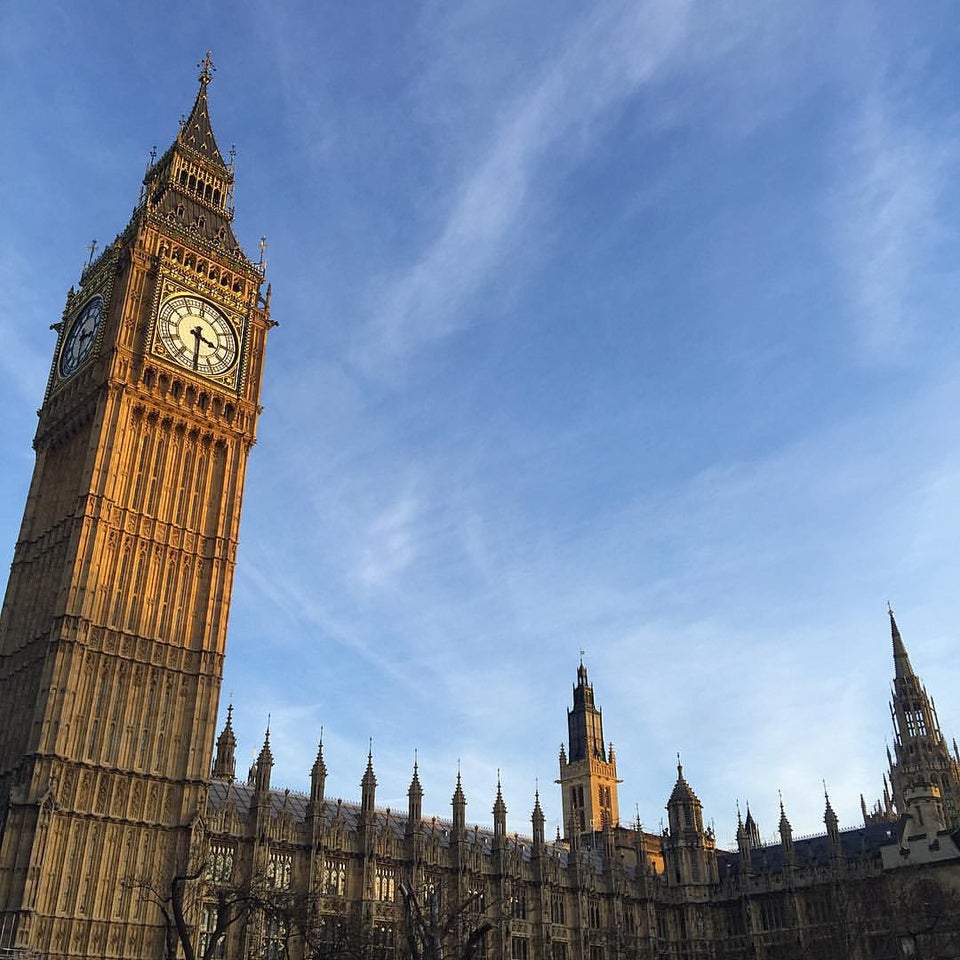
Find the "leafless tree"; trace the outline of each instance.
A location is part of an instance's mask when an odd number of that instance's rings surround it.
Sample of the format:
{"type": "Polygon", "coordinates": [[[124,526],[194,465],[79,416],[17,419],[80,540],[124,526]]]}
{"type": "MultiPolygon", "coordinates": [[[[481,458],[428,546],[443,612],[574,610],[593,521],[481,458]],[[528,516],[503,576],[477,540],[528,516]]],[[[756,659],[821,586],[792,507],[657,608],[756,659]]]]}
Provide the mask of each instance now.
{"type": "MultiPolygon", "coordinates": [[[[426,897],[426,903],[422,905],[415,891],[405,884],[401,884],[400,889],[404,904],[405,931],[408,949],[412,960],[444,960],[444,944],[454,932],[462,929],[462,922],[476,906],[480,906],[482,915],[483,898],[480,892],[473,892],[453,910],[444,915],[439,888],[431,888],[426,897]]],[[[488,917],[468,924],[462,940],[458,939],[456,950],[456,960],[472,960],[480,954],[486,933],[494,928],[494,923],[488,917]]]]}

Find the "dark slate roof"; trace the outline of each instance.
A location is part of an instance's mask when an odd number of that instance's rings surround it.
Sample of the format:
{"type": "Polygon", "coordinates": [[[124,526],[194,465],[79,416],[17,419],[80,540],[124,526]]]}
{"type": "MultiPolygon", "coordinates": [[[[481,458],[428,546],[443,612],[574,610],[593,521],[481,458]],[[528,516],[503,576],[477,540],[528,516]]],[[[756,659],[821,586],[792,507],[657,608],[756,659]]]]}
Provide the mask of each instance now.
{"type": "MultiPolygon", "coordinates": [[[[249,810],[254,791],[253,787],[245,783],[215,779],[210,781],[208,789],[208,807],[217,811],[231,802],[244,815],[249,810]]],[[[275,817],[285,811],[298,823],[305,822],[309,797],[306,793],[287,790],[270,790],[269,798],[271,812],[275,817]]],[[[339,819],[348,831],[356,831],[358,827],[360,804],[325,798],[321,813],[327,825],[332,826],[339,819]]],[[[377,809],[374,814],[377,830],[391,829],[399,840],[404,837],[407,820],[405,811],[377,809]]],[[[422,821],[427,839],[436,837],[442,846],[449,846],[453,828],[452,821],[426,816],[422,821]]],[[[477,843],[486,851],[492,849],[493,831],[477,826],[467,826],[467,842],[477,843]]],[[[524,859],[529,860],[532,855],[532,839],[513,835],[508,838],[509,843],[518,845],[524,859]]],[[[563,846],[546,843],[547,853],[566,865],[569,851],[563,846]]],[[[602,870],[602,849],[584,851],[583,856],[598,872],[602,870]]]]}
{"type": "Polygon", "coordinates": [[[204,240],[216,247],[220,247],[233,256],[245,259],[243,252],[235,237],[230,220],[216,209],[199,202],[187,192],[182,192],[174,186],[169,186],[158,200],[152,210],[153,214],[163,217],[167,222],[189,233],[200,236],[204,240]],[[182,208],[182,215],[177,212],[178,208],[182,208]]]}
{"type": "MultiPolygon", "coordinates": [[[[892,822],[874,823],[861,828],[842,831],[840,835],[842,858],[849,860],[878,859],[881,847],[897,841],[897,824],[892,822]]],[[[794,840],[794,862],[799,868],[829,863],[833,856],[832,847],[828,835],[824,834],[794,840]]],[[[755,848],[751,851],[750,872],[754,874],[778,873],[784,869],[783,849],[781,844],[773,844],[755,848]]],[[[743,872],[742,858],[738,852],[718,852],[719,879],[738,875],[743,872]]]]}
{"type": "Polygon", "coordinates": [[[222,167],[226,166],[216,142],[209,116],[207,90],[208,79],[201,79],[200,88],[190,114],[178,135],[178,141],[191,149],[209,161],[222,167]]]}

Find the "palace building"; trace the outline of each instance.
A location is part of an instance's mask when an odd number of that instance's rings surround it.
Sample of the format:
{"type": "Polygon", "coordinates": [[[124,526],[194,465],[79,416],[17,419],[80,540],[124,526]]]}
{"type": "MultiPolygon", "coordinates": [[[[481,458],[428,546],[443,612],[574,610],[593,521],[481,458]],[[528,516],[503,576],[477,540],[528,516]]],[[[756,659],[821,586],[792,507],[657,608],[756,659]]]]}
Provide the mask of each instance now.
{"type": "Polygon", "coordinates": [[[302,793],[273,785],[269,730],[247,777],[237,777],[232,707],[218,736],[216,729],[244,474],[255,435],[271,304],[261,265],[248,258],[232,233],[234,172],[217,147],[208,114],[209,54],[192,109],[169,148],[151,161],[131,220],[67,294],[35,440],[36,463],[0,619],[0,956],[65,960],[210,960],[401,960],[406,957],[502,960],[639,960],[643,958],[849,958],[960,957],[960,755],[946,743],[931,699],[915,672],[891,610],[894,745],[881,799],[863,810],[863,826],[843,831],[826,795],[822,835],[796,838],[781,803],[776,843],[764,843],[752,810],[738,820],[736,849],[720,850],[682,765],[666,798],[667,826],[656,834],[620,820],[618,765],[585,666],[579,663],[558,770],[564,836],[547,837],[538,793],[520,831],[510,830],[501,791],[492,799],[490,826],[468,824],[466,789],[458,772],[443,816],[426,814],[416,764],[402,811],[379,808],[373,755],[367,755],[358,804],[328,798],[322,742],[302,793]]]}

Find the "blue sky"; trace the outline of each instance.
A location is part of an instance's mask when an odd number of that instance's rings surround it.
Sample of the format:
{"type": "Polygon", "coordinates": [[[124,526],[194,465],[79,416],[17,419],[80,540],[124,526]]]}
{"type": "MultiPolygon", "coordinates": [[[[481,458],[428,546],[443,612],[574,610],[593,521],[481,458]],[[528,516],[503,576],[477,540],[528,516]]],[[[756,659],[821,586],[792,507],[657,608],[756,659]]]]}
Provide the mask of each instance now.
{"type": "Polygon", "coordinates": [[[884,603],[893,602],[913,661],[935,698],[946,733],[960,735],[960,666],[956,655],[960,526],[960,336],[957,329],[960,126],[955,8],[945,3],[563,2],[185,4],[172,0],[161,19],[136,3],[0,5],[3,100],[0,401],[0,542],[11,552],[33,461],[30,442],[54,343],[50,330],[95,238],[107,243],[127,222],[152,145],[165,148],[195,96],[197,62],[210,47],[218,70],[209,97],[220,148],[237,145],[236,231],[251,256],[265,234],[274,314],[258,443],[249,470],[224,690],[233,692],[243,765],[257,748],[270,712],[277,784],[303,788],[322,725],[331,796],[355,799],[372,735],[381,806],[402,807],[416,749],[429,811],[447,817],[459,759],[472,822],[489,823],[499,768],[512,829],[526,834],[537,781],[551,832],[561,817],[555,766],[581,647],[619,759],[622,813],[656,830],[674,779],[677,750],[722,843],[732,839],[738,799],[773,836],[780,790],[797,834],[822,830],[823,779],[844,825],[858,822],[860,793],[877,796],[890,729],[887,699],[892,667],[884,603]]]}

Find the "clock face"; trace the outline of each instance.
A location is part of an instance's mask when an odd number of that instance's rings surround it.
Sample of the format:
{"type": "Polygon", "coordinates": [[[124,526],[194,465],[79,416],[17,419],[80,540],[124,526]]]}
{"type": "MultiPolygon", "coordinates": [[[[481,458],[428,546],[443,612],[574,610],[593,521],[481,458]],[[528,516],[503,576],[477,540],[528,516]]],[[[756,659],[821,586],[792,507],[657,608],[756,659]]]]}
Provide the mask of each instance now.
{"type": "Polygon", "coordinates": [[[62,347],[59,360],[59,373],[62,378],[70,377],[90,354],[93,348],[103,313],[103,299],[99,296],[95,296],[87,302],[75,318],[62,347]]]}
{"type": "Polygon", "coordinates": [[[238,350],[236,333],[224,314],[207,301],[188,295],[179,295],[166,300],[160,308],[158,319],[158,331],[160,339],[172,359],[183,366],[204,375],[219,375],[229,370],[236,361],[238,350]]]}

